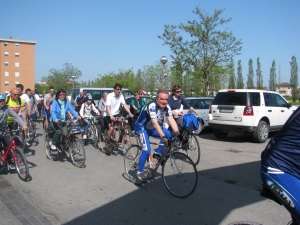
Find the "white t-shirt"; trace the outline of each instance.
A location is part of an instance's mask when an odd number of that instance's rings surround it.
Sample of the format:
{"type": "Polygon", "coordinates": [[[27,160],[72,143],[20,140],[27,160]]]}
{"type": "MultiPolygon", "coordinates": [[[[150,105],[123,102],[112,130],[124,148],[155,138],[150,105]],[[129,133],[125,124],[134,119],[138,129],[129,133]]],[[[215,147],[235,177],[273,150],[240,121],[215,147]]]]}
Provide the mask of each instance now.
{"type": "Polygon", "coordinates": [[[23,93],[20,97],[20,98],[24,100],[25,103],[30,102],[29,96],[28,95],[23,93]]]}
{"type": "Polygon", "coordinates": [[[36,101],[38,101],[42,99],[38,96],[40,95],[35,94],[34,96],[36,101]]]}
{"type": "MultiPolygon", "coordinates": [[[[106,103],[106,107],[108,105],[110,106],[110,110],[112,115],[116,115],[120,112],[119,110],[121,102],[124,106],[125,103],[125,100],[123,95],[120,92],[119,96],[115,96],[115,92],[112,92],[107,95],[106,103]]],[[[104,116],[108,116],[110,115],[106,112],[105,111],[104,116]]]]}

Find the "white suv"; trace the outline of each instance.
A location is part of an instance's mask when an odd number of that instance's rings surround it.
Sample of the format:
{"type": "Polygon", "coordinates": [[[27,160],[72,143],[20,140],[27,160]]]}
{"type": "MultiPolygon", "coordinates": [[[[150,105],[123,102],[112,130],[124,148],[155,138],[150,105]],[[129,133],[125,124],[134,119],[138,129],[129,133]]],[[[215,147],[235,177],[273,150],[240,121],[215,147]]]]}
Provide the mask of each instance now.
{"type": "Polygon", "coordinates": [[[261,90],[247,89],[234,89],[232,90],[220,90],[216,96],[210,107],[209,116],[209,126],[213,128],[214,134],[217,138],[225,138],[229,131],[233,131],[245,133],[253,133],[253,138],[254,142],[264,143],[267,139],[270,131],[276,131],[280,129],[296,108],[289,103],[279,94],[275,92],[261,90]]]}

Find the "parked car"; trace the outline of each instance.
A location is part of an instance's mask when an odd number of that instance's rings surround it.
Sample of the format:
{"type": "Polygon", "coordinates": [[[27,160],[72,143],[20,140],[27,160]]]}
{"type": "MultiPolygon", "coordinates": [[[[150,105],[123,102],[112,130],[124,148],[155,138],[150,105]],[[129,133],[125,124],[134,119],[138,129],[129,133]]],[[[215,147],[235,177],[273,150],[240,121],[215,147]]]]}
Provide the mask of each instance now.
{"type": "Polygon", "coordinates": [[[209,114],[209,126],[213,128],[213,131],[216,138],[224,138],[232,131],[246,133],[252,133],[254,142],[263,143],[267,140],[270,131],[278,131],[283,125],[296,108],[289,103],[278,93],[270,91],[249,89],[235,89],[231,90],[219,90],[210,107],[209,114]]]}
{"type": "MultiPolygon", "coordinates": [[[[214,98],[210,97],[185,97],[186,101],[195,109],[198,111],[198,116],[199,126],[197,131],[195,132],[198,134],[200,134],[202,130],[208,127],[209,126],[208,121],[208,117],[209,107],[211,104],[214,98]]],[[[188,111],[188,108],[184,107],[183,108],[183,112],[185,115],[188,111]]]]}

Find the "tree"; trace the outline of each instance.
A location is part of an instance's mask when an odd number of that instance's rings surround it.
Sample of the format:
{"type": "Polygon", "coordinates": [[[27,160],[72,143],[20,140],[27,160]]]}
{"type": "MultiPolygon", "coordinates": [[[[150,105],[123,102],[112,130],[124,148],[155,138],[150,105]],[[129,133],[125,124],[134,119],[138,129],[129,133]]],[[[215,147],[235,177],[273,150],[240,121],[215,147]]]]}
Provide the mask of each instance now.
{"type": "Polygon", "coordinates": [[[55,69],[53,68],[49,70],[50,74],[46,77],[43,77],[42,80],[44,80],[47,84],[49,86],[53,86],[56,90],[60,88],[61,88],[65,89],[68,93],[72,93],[71,92],[72,85],[71,76],[75,76],[75,79],[77,79],[81,77],[82,76],[82,72],[78,69],[74,67],[71,63],[65,63],[62,69],[55,69]]]}
{"type": "Polygon", "coordinates": [[[263,88],[263,78],[261,68],[261,66],[260,61],[258,56],[257,61],[257,68],[256,72],[257,80],[257,89],[258,89],[262,90],[263,88]]]}
{"type": "Polygon", "coordinates": [[[298,90],[298,67],[296,59],[295,55],[294,57],[293,55],[291,61],[290,59],[291,71],[291,76],[290,81],[292,89],[292,97],[294,104],[298,98],[299,95],[298,90]]]}
{"type": "Polygon", "coordinates": [[[144,89],[144,84],[142,78],[142,71],[139,69],[136,76],[135,81],[135,88],[133,90],[134,92],[138,92],[140,89],[144,89]]]}
{"type": "Polygon", "coordinates": [[[232,58],[231,61],[228,67],[229,79],[228,89],[235,89],[235,79],[236,81],[235,74],[234,61],[232,58]]]}
{"type": "Polygon", "coordinates": [[[275,60],[273,60],[272,65],[272,67],[270,69],[269,87],[269,90],[272,91],[276,91],[276,65],[275,60]]]}
{"type": "Polygon", "coordinates": [[[248,65],[249,67],[248,73],[247,88],[249,89],[253,89],[254,87],[253,79],[254,75],[253,67],[253,63],[252,59],[249,59],[248,65]]]}
{"type": "Polygon", "coordinates": [[[242,71],[242,67],[241,60],[238,60],[237,75],[237,89],[243,89],[244,87],[243,78],[242,71]]]}
{"type": "Polygon", "coordinates": [[[188,21],[186,25],[181,23],[178,27],[173,25],[165,25],[163,36],[157,36],[164,41],[163,45],[168,45],[173,53],[172,58],[179,59],[182,63],[181,65],[185,71],[193,71],[195,76],[204,84],[205,93],[207,93],[209,86],[213,85],[214,76],[219,76],[216,73],[215,67],[226,67],[234,55],[240,54],[242,42],[234,37],[233,32],[228,32],[226,28],[223,30],[219,30],[220,27],[226,25],[232,18],[226,19],[220,18],[221,13],[226,9],[215,10],[213,15],[208,15],[197,6],[193,13],[199,17],[199,21],[194,20],[192,21],[188,21]],[[187,40],[180,34],[180,31],[186,32],[189,35],[184,35],[187,40]]]}

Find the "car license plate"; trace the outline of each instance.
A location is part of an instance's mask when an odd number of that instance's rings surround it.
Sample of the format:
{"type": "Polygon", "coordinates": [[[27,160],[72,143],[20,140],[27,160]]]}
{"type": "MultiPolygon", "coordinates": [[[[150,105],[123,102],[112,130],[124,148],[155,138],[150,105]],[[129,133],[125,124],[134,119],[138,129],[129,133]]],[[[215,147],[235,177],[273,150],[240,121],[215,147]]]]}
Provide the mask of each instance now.
{"type": "Polygon", "coordinates": [[[234,111],[231,109],[219,109],[219,112],[222,113],[231,113],[234,111]]]}

